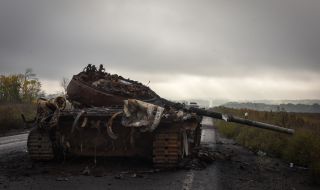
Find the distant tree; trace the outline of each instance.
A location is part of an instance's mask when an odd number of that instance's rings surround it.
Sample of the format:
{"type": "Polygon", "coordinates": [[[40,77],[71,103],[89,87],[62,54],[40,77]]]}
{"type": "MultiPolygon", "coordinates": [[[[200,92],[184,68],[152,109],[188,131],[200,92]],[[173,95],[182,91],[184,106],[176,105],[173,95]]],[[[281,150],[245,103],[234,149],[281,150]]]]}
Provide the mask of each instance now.
{"type": "Polygon", "coordinates": [[[68,78],[63,77],[60,83],[60,85],[63,89],[63,94],[65,95],[67,92],[67,87],[70,81],[68,78]]]}
{"type": "Polygon", "coordinates": [[[0,78],[0,102],[17,102],[21,101],[20,94],[20,90],[22,85],[21,82],[22,75],[11,75],[7,76],[1,75],[0,78]]]}
{"type": "Polygon", "coordinates": [[[32,72],[34,71],[30,68],[27,68],[24,75],[24,80],[28,80],[32,79],[35,80],[39,80],[36,78],[36,74],[32,72]]]}
{"type": "Polygon", "coordinates": [[[40,91],[41,84],[35,76],[36,76],[32,71],[32,69],[27,69],[24,74],[9,75],[7,76],[1,75],[0,78],[0,101],[3,102],[19,102],[23,101],[30,102],[34,99],[37,98],[40,91]]]}
{"type": "Polygon", "coordinates": [[[23,76],[22,83],[22,90],[21,88],[22,100],[25,102],[31,102],[38,97],[41,90],[41,84],[36,76],[35,72],[34,74],[31,68],[27,68],[23,76]]]}

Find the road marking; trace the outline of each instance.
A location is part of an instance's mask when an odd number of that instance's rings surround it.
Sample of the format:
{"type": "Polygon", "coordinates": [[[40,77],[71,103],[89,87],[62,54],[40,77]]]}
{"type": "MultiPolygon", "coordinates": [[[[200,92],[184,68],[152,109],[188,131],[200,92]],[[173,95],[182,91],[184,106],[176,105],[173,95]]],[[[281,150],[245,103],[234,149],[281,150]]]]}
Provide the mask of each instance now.
{"type": "MultiPolygon", "coordinates": [[[[210,129],[211,130],[205,129],[202,130],[201,139],[201,144],[213,144],[215,141],[215,135],[214,130],[210,129]]],[[[192,188],[195,176],[194,171],[189,171],[186,175],[186,176],[183,181],[182,190],[191,190],[192,188]]],[[[203,125],[213,126],[213,122],[212,118],[207,117],[203,117],[203,119],[201,123],[203,125]]]]}
{"type": "Polygon", "coordinates": [[[182,190],[190,190],[192,189],[192,185],[194,180],[194,173],[193,171],[189,171],[186,175],[185,180],[184,178],[183,183],[182,190]]]}
{"type": "Polygon", "coordinates": [[[206,117],[204,116],[201,122],[201,125],[207,125],[212,126],[213,124],[213,119],[209,117],[206,117]]]}

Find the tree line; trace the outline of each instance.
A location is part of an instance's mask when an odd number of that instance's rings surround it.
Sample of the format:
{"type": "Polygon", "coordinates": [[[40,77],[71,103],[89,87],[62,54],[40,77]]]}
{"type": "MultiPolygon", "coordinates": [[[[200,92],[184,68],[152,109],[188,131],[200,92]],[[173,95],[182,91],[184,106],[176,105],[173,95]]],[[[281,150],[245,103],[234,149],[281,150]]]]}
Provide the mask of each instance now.
{"type": "Polygon", "coordinates": [[[22,74],[0,75],[0,103],[30,103],[36,99],[42,94],[41,89],[41,84],[36,75],[37,74],[33,73],[32,69],[26,69],[26,71],[22,74]]]}

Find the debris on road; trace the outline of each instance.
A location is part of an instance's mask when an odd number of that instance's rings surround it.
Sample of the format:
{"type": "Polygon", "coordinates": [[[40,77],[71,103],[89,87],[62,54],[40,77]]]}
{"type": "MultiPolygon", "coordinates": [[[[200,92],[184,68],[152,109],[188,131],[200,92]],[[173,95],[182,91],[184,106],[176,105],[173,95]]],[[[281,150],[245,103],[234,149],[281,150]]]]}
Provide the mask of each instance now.
{"type": "Polygon", "coordinates": [[[56,181],[69,181],[69,179],[65,177],[60,177],[56,178],[56,181]]]}
{"type": "Polygon", "coordinates": [[[212,164],[214,161],[219,160],[231,160],[231,158],[233,155],[229,153],[224,153],[217,150],[214,150],[210,147],[205,146],[202,146],[195,148],[195,152],[191,155],[193,156],[183,159],[179,166],[179,168],[197,170],[201,170],[205,169],[208,165],[212,164]]]}
{"type": "Polygon", "coordinates": [[[90,175],[90,170],[88,166],[87,165],[81,173],[83,175],[90,175]]]}
{"type": "Polygon", "coordinates": [[[260,150],[257,152],[257,154],[258,156],[263,157],[267,155],[267,153],[260,150]]]}
{"type": "Polygon", "coordinates": [[[120,179],[118,180],[123,179],[123,174],[119,174],[117,175],[113,178],[118,179],[120,179]]]}

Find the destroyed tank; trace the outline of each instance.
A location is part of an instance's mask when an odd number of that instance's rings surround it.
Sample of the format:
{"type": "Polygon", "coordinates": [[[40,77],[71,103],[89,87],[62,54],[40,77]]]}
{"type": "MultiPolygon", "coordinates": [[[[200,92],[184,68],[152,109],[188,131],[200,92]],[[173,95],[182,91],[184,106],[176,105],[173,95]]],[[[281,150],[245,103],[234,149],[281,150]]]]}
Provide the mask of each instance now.
{"type": "Polygon", "coordinates": [[[139,157],[151,160],[155,167],[176,167],[183,158],[192,155],[200,145],[201,131],[201,120],[203,116],[228,121],[290,134],[294,133],[293,129],[284,128],[277,126],[249,120],[193,107],[188,108],[182,104],[172,102],[162,98],[148,87],[138,82],[105,72],[101,65],[98,70],[94,65],[88,65],[83,71],[73,77],[67,88],[67,98],[72,104],[74,108],[66,109],[66,99],[59,97],[52,100],[38,99],[37,116],[33,122],[35,126],[29,134],[27,144],[29,154],[32,160],[41,160],[64,159],[71,154],[82,156],[135,157],[139,157]]]}

